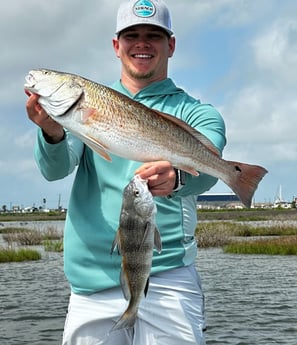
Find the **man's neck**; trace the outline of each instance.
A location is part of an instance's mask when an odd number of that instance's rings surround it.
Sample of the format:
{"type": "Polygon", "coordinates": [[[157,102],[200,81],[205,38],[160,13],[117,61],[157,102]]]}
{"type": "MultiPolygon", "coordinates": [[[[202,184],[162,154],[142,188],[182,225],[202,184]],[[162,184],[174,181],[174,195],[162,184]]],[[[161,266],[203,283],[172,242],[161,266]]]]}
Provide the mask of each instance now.
{"type": "Polygon", "coordinates": [[[137,79],[123,75],[121,77],[121,82],[126,89],[129,90],[130,93],[134,95],[136,94],[143,89],[148,86],[155,82],[163,80],[167,78],[166,76],[163,78],[155,79],[137,79]]]}

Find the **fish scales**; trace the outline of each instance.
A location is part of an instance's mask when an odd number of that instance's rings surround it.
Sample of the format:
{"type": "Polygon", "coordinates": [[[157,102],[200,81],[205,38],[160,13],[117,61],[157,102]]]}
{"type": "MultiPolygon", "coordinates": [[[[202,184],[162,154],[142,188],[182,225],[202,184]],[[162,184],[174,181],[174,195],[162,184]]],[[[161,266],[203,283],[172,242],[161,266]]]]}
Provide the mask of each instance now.
{"type": "Polygon", "coordinates": [[[260,181],[267,172],[262,166],[224,160],[210,141],[204,136],[181,120],[169,115],[151,109],[114,90],[76,75],[48,70],[31,70],[26,78],[25,89],[36,94],[40,95],[39,102],[46,111],[52,118],[81,139],[84,143],[108,160],[110,160],[109,152],[127,159],[138,161],[147,162],[162,160],[170,161],[172,165],[191,174],[206,173],[222,180],[236,193],[245,206],[250,207],[253,195],[260,181]]]}
{"type": "Polygon", "coordinates": [[[122,256],[122,263],[120,280],[124,296],[130,302],[126,310],[111,330],[134,327],[140,302],[143,295],[146,295],[151,270],[153,251],[154,245],[160,253],[162,246],[160,236],[155,224],[155,219],[156,207],[154,203],[152,195],[148,189],[147,182],[136,175],[128,184],[124,189],[122,206],[120,215],[119,228],[112,246],[111,253],[117,247],[119,252],[122,256]]]}

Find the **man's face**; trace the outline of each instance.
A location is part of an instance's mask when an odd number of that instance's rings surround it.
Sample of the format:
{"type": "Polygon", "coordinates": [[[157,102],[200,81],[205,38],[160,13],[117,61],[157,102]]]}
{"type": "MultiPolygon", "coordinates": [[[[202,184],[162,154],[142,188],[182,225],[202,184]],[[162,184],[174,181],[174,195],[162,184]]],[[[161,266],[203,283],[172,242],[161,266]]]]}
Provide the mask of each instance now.
{"type": "Polygon", "coordinates": [[[165,79],[167,76],[168,58],[173,55],[175,47],[175,38],[170,36],[170,39],[164,30],[152,25],[136,25],[123,31],[122,31],[117,39],[113,39],[113,45],[117,56],[121,59],[122,65],[122,73],[129,78],[151,82],[165,79]]]}

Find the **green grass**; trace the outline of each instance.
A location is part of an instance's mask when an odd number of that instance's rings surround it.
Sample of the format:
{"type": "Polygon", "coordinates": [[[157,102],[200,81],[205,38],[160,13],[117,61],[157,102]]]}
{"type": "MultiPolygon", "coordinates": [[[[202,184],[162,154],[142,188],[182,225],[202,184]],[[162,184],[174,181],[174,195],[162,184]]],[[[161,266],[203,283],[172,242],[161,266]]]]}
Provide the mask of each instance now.
{"type": "Polygon", "coordinates": [[[277,255],[297,255],[297,236],[284,236],[286,237],[281,237],[274,239],[261,239],[253,241],[239,241],[229,244],[224,247],[224,252],[228,253],[239,254],[254,254],[277,255]]]}
{"type": "Polygon", "coordinates": [[[271,226],[252,227],[251,225],[231,222],[227,221],[228,222],[203,222],[198,224],[196,231],[196,237],[198,242],[198,246],[202,248],[217,247],[223,247],[225,252],[243,254],[258,254],[281,255],[297,255],[297,227],[286,225],[284,222],[280,222],[275,225],[271,226]],[[234,240],[239,237],[245,238],[245,240],[234,240]],[[261,239],[255,239],[255,237],[261,237],[261,239]],[[254,237],[250,240],[248,240],[249,237],[254,237]],[[274,235],[274,239],[270,237],[274,235]]]}
{"type": "Polygon", "coordinates": [[[38,251],[24,248],[19,249],[15,250],[17,249],[0,248],[0,263],[14,262],[31,261],[39,260],[41,259],[41,255],[38,251]]]}
{"type": "Polygon", "coordinates": [[[61,240],[47,240],[43,241],[43,244],[45,251],[50,252],[63,252],[63,241],[61,240]]]}

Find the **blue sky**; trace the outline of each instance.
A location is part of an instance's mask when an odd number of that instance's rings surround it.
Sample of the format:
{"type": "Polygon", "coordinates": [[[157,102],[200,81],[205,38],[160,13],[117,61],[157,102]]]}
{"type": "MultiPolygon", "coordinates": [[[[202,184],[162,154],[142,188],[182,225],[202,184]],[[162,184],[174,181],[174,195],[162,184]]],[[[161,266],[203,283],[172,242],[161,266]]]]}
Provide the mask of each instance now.
{"type": "MultiPolygon", "coordinates": [[[[296,170],[297,166],[297,142],[296,138],[297,120],[297,0],[189,0],[185,1],[167,0],[172,16],[173,27],[177,40],[176,52],[170,62],[169,75],[178,85],[203,102],[212,104],[220,110],[226,122],[228,143],[223,158],[262,165],[269,170],[255,194],[255,201],[273,201],[281,184],[284,199],[290,200],[297,195],[296,170]]],[[[24,78],[30,69],[43,67],[76,73],[107,85],[119,77],[120,65],[112,50],[111,41],[115,30],[116,10],[121,1],[75,0],[29,0],[23,1],[12,0],[0,3],[0,40],[1,44],[0,65],[0,205],[41,206],[43,197],[47,199],[47,207],[57,207],[60,194],[62,206],[67,207],[73,176],[61,181],[47,183],[37,170],[33,157],[36,128],[26,117],[25,108],[26,97],[23,92],[24,78]]],[[[230,192],[229,188],[220,181],[211,192],[230,192]]]]}

